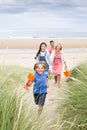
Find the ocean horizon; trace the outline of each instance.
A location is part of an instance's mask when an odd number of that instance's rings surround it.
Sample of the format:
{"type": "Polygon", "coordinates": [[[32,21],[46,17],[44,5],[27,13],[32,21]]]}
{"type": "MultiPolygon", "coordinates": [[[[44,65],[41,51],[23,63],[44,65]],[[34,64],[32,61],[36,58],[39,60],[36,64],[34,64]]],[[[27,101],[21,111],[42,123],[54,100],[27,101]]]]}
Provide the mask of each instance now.
{"type": "Polygon", "coordinates": [[[87,32],[75,32],[63,31],[65,32],[61,31],[63,32],[56,30],[58,31],[54,30],[45,30],[47,31],[43,30],[41,31],[37,30],[39,31],[35,30],[21,30],[15,31],[17,30],[11,30],[7,31],[3,30],[4,31],[0,31],[0,38],[87,38],[87,32]]]}

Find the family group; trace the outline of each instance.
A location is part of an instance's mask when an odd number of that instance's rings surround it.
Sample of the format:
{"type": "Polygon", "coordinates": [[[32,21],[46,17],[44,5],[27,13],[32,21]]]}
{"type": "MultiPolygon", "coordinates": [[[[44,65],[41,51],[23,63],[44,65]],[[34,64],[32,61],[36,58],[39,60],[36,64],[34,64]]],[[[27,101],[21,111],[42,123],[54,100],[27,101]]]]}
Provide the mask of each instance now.
{"type": "Polygon", "coordinates": [[[35,104],[39,105],[38,106],[38,115],[39,117],[41,113],[45,102],[47,91],[48,86],[49,88],[48,82],[48,78],[51,72],[52,74],[53,72],[55,84],[60,87],[61,76],[63,64],[64,65],[66,70],[67,68],[66,61],[64,60],[64,56],[62,48],[62,45],[60,43],[56,44],[55,43],[53,40],[51,42],[50,40],[50,45],[49,50],[46,43],[44,42],[41,43],[35,57],[36,61],[35,65],[34,66],[34,72],[35,70],[34,76],[34,80],[27,85],[31,86],[32,83],[34,83],[33,86],[33,92],[35,104]]]}

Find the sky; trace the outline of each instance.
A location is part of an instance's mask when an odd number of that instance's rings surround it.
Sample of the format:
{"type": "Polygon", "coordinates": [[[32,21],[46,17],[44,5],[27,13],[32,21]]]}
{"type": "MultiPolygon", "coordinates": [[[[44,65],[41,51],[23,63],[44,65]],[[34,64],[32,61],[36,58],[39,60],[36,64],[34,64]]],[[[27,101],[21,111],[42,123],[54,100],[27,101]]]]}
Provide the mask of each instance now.
{"type": "Polygon", "coordinates": [[[72,37],[76,35],[76,36],[81,37],[87,37],[87,0],[0,0],[0,37],[59,37],[57,36],[62,37],[67,36],[67,37],[71,36],[72,37]]]}

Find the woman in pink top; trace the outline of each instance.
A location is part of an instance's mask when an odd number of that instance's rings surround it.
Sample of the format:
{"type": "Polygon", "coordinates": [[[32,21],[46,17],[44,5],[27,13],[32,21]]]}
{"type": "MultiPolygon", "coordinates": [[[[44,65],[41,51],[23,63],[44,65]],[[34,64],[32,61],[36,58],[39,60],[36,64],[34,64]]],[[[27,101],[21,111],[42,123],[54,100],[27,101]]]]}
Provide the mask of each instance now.
{"type": "Polygon", "coordinates": [[[52,70],[54,75],[55,83],[58,83],[56,84],[60,85],[61,75],[63,64],[64,61],[65,69],[67,68],[66,63],[64,60],[63,53],[61,50],[62,50],[62,48],[61,44],[57,44],[55,47],[55,49],[53,50],[50,58],[52,66],[52,70]]]}

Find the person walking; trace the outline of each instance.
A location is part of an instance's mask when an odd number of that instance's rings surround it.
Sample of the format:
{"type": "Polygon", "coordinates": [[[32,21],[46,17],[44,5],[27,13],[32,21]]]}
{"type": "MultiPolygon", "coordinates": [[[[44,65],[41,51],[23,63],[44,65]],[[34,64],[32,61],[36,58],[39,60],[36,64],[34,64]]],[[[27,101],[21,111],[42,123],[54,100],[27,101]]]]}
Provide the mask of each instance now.
{"type": "Polygon", "coordinates": [[[61,44],[60,43],[56,45],[54,50],[53,50],[51,55],[50,58],[51,63],[52,67],[52,69],[54,76],[55,84],[59,84],[58,85],[60,88],[61,75],[63,66],[63,62],[66,70],[67,68],[66,62],[63,55],[62,48],[61,44]]]}
{"type": "Polygon", "coordinates": [[[47,49],[47,44],[44,42],[42,42],[39,47],[38,51],[35,57],[36,60],[37,58],[37,61],[41,61],[46,63],[46,67],[45,72],[49,74],[50,72],[50,66],[51,68],[50,59],[50,54],[48,50],[47,49]]]}

